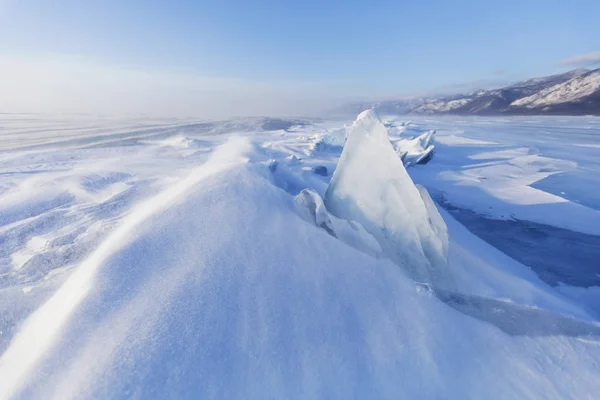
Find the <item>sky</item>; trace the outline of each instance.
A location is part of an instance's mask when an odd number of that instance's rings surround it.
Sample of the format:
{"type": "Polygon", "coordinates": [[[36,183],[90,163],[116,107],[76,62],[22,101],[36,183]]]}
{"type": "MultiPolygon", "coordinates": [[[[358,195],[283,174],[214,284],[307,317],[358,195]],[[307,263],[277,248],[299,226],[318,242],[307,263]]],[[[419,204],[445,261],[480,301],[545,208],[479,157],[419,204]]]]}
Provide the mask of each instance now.
{"type": "Polygon", "coordinates": [[[466,0],[410,1],[222,0],[218,1],[92,0],[0,0],[0,112],[46,112],[135,113],[212,118],[237,115],[313,115],[344,101],[396,98],[498,86],[522,79],[566,71],[577,67],[600,67],[600,0],[536,0],[474,1],[466,0]]]}

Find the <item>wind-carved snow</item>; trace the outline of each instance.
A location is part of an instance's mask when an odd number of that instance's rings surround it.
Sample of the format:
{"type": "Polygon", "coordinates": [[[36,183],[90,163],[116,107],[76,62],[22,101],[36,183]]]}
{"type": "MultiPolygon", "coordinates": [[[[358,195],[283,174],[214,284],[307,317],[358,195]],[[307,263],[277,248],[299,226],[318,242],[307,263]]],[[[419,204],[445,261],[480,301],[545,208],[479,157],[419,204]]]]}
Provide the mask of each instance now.
{"type": "MultiPolygon", "coordinates": [[[[449,289],[454,286],[447,267],[447,239],[440,228],[433,223],[426,205],[421,195],[409,176],[402,162],[394,150],[388,138],[388,131],[374,110],[367,110],[359,115],[349,131],[347,141],[325,196],[325,204],[328,210],[337,217],[358,222],[377,240],[385,255],[408,272],[413,279],[449,289]]],[[[438,218],[434,217],[437,224],[444,223],[438,218]]]]}
{"type": "Polygon", "coordinates": [[[193,171],[176,185],[139,205],[135,211],[126,217],[122,225],[111,234],[79,267],[56,293],[26,321],[20,330],[19,334],[0,358],[0,375],[4,381],[0,385],[0,399],[10,397],[24,383],[22,379],[52,345],[57,340],[59,332],[70,316],[92,288],[96,271],[106,260],[127,243],[135,230],[144,222],[173,203],[188,190],[202,180],[228,169],[244,161],[243,155],[249,148],[247,141],[240,139],[229,142],[213,154],[208,162],[193,171]]]}
{"type": "Polygon", "coordinates": [[[575,101],[590,95],[600,89],[600,70],[596,70],[576,77],[566,82],[552,86],[530,96],[519,99],[510,104],[512,106],[523,106],[531,108],[575,101]]]}

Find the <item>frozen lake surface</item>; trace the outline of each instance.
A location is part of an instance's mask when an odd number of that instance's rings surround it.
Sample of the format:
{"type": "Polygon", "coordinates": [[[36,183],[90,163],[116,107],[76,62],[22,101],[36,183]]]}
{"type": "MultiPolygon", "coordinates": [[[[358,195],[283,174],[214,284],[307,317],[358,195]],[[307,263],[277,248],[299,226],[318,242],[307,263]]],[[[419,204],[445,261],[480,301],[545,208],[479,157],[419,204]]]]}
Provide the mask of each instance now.
{"type": "Polygon", "coordinates": [[[210,121],[0,114],[0,398],[483,398],[594,398],[600,387],[600,118],[539,118],[383,117],[390,144],[376,119],[355,131],[363,137],[344,150],[346,131],[353,121],[257,118],[210,121]],[[438,204],[439,211],[411,181],[424,187],[438,204]],[[341,169],[335,170],[343,150],[346,154],[341,169]],[[436,129],[433,141],[422,135],[436,129]],[[333,174],[338,183],[328,191],[333,174]]]}
{"type": "Polygon", "coordinates": [[[456,218],[474,233],[507,254],[533,269],[543,280],[552,285],[563,284],[585,287],[600,285],[600,241],[596,224],[600,207],[600,120],[594,117],[584,118],[551,117],[535,118],[449,118],[416,119],[414,123],[426,129],[438,129],[436,162],[412,171],[416,181],[421,181],[435,193],[439,202],[456,218]]]}

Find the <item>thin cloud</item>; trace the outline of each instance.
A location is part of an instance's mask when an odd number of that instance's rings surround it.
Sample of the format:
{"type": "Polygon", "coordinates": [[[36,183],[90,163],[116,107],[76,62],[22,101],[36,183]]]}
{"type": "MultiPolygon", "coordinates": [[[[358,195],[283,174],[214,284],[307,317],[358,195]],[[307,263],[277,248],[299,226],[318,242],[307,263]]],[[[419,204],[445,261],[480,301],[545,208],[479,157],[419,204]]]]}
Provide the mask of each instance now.
{"type": "Polygon", "coordinates": [[[0,56],[0,112],[82,113],[113,114],[152,114],[158,116],[192,116],[204,118],[217,118],[264,115],[274,116],[319,115],[342,100],[334,90],[314,82],[265,81],[226,77],[210,77],[189,72],[152,70],[90,63],[77,58],[56,56],[11,58],[0,56]]]}
{"type": "Polygon", "coordinates": [[[600,51],[596,51],[588,53],[571,57],[563,60],[559,62],[560,65],[565,66],[577,66],[582,67],[598,65],[600,64],[600,51]]]}

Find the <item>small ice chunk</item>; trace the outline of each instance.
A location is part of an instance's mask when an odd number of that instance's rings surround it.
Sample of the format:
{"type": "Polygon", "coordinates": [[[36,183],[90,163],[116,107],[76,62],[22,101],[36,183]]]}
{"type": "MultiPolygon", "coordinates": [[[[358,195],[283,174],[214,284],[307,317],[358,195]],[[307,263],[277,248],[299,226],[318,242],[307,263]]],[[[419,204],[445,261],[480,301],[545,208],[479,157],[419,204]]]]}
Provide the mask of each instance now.
{"type": "Polygon", "coordinates": [[[380,255],[382,251],[380,246],[373,236],[368,233],[360,224],[354,221],[348,221],[340,219],[330,214],[327,210],[320,195],[311,189],[304,189],[295,197],[294,201],[296,209],[304,219],[323,229],[332,236],[337,238],[348,245],[362,252],[376,257],[380,255]]]}
{"type": "Polygon", "coordinates": [[[402,160],[405,167],[406,167],[418,164],[425,164],[430,161],[433,157],[435,149],[435,145],[433,143],[436,131],[433,130],[411,139],[399,139],[394,141],[393,145],[398,155],[402,160]]]}
{"type": "Polygon", "coordinates": [[[420,282],[426,282],[449,289],[453,287],[452,278],[447,268],[447,235],[443,234],[443,220],[431,211],[432,203],[428,206],[409,176],[402,162],[396,154],[388,138],[388,131],[374,110],[367,110],[359,115],[349,131],[348,137],[338,164],[325,195],[325,204],[330,213],[340,218],[356,221],[377,240],[384,254],[407,271],[412,278],[420,282]]]}
{"type": "Polygon", "coordinates": [[[422,296],[432,296],[434,293],[433,289],[430,284],[424,283],[416,283],[416,287],[415,288],[417,293],[422,296]]]}
{"type": "Polygon", "coordinates": [[[328,171],[326,167],[324,166],[320,166],[320,165],[312,168],[312,172],[317,175],[323,176],[327,176],[328,175],[328,171]]]}
{"type": "Polygon", "coordinates": [[[272,159],[267,161],[267,165],[269,169],[271,172],[275,172],[277,170],[279,163],[277,160],[272,159]]]}
{"type": "Polygon", "coordinates": [[[314,145],[314,150],[319,151],[340,151],[344,145],[346,140],[347,135],[346,128],[341,128],[330,131],[321,136],[314,145]]]}
{"type": "Polygon", "coordinates": [[[405,132],[407,128],[404,122],[400,122],[392,120],[393,121],[387,122],[386,121],[385,125],[388,130],[388,134],[393,137],[396,137],[401,135],[405,132]]]}
{"type": "Polygon", "coordinates": [[[299,163],[301,160],[300,158],[293,154],[287,157],[286,158],[286,159],[290,165],[294,165],[299,163]]]}
{"type": "Polygon", "coordinates": [[[298,211],[305,219],[317,226],[322,228],[335,237],[337,237],[335,233],[328,213],[320,196],[314,191],[310,189],[303,189],[295,198],[295,204],[298,211]]]}
{"type": "Polygon", "coordinates": [[[343,147],[347,137],[347,133],[345,128],[341,128],[339,129],[335,129],[328,132],[322,137],[322,141],[326,144],[332,146],[336,146],[343,147]]]}

